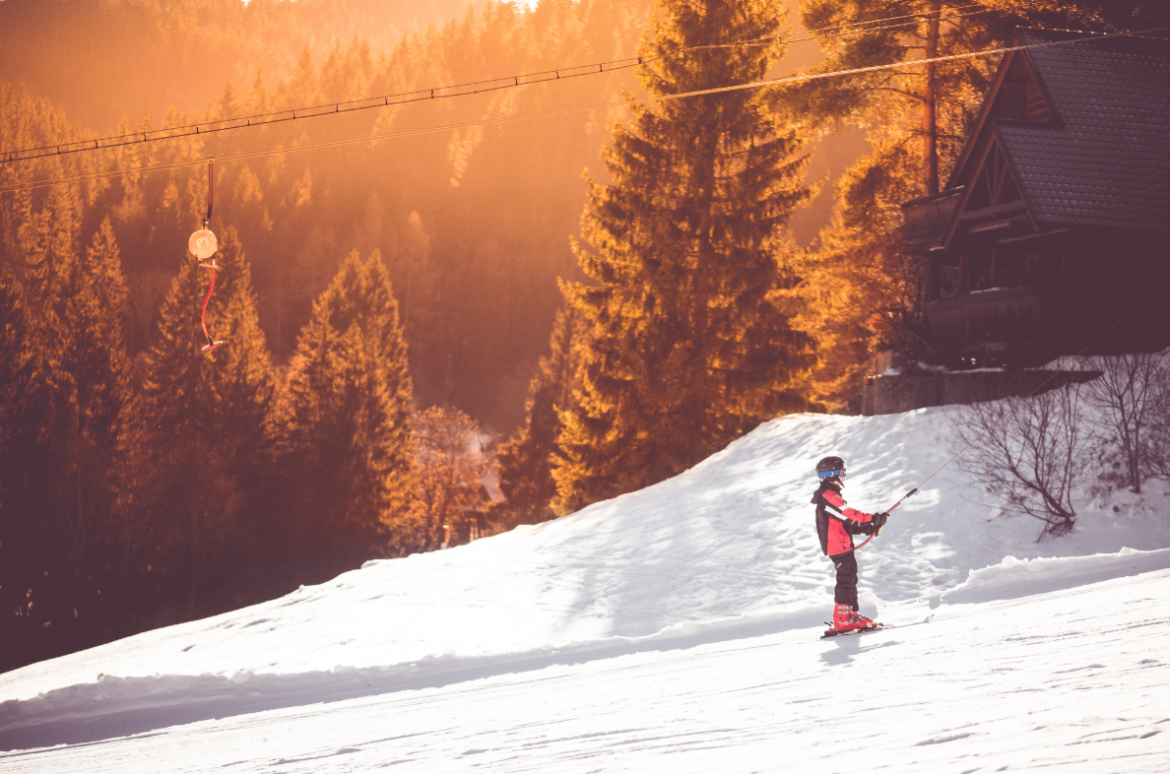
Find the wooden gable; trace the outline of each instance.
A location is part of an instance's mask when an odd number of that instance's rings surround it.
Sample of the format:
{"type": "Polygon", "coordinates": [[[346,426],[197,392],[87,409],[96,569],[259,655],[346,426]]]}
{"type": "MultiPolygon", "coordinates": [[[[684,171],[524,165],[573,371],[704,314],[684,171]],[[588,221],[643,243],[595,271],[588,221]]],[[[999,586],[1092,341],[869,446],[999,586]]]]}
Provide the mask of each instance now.
{"type": "Polygon", "coordinates": [[[1009,52],[1001,63],[973,130],[953,171],[947,190],[961,190],[952,220],[942,239],[942,246],[949,250],[957,234],[973,234],[1004,230],[1019,233],[1025,228],[1033,233],[1039,230],[1039,224],[1030,211],[1021,185],[996,130],[997,122],[1004,121],[1059,125],[1057,115],[1042,83],[1024,51],[1009,52]]]}
{"type": "Polygon", "coordinates": [[[1009,52],[1001,64],[967,141],[950,177],[947,188],[952,189],[965,185],[973,173],[972,166],[982,153],[984,144],[990,135],[995,119],[1005,119],[1040,123],[1059,124],[1056,113],[1042,84],[1024,51],[1009,52]]]}
{"type": "MultiPolygon", "coordinates": [[[[1080,32],[1021,29],[1017,41],[1032,48],[1007,53],[947,184],[950,191],[974,187],[981,174],[995,180],[997,155],[1004,159],[1036,228],[1070,227],[1115,228],[1170,232],[1170,85],[1170,40],[1126,37],[1100,37],[1080,32]]],[[[970,210],[1006,202],[980,202],[981,192],[970,193],[977,201],[963,205],[970,210]]]]}
{"type": "Polygon", "coordinates": [[[970,166],[972,179],[964,185],[950,227],[943,240],[943,247],[950,249],[957,236],[1000,231],[1020,232],[1023,228],[1034,232],[1038,230],[1037,224],[1028,209],[1026,201],[1002,146],[992,129],[982,144],[982,151],[970,166]]]}

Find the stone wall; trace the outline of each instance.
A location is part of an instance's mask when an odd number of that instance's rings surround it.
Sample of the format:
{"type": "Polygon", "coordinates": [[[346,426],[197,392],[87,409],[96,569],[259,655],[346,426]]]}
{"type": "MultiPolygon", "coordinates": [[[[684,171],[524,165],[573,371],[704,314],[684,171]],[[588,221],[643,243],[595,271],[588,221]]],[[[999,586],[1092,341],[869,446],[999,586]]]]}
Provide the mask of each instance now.
{"type": "Polygon", "coordinates": [[[868,416],[897,413],[925,407],[982,402],[1029,394],[1041,387],[1044,392],[1067,384],[1086,382],[1100,375],[1097,371],[984,371],[886,375],[867,377],[863,387],[862,414],[868,416]]]}

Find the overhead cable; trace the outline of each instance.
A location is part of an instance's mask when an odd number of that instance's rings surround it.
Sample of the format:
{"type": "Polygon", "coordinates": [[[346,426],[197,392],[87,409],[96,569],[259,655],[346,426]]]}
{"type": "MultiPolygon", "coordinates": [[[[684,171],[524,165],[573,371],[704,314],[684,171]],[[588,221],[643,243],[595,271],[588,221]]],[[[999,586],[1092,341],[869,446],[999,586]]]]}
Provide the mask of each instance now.
{"type": "MultiPolygon", "coordinates": [[[[222,132],[413,103],[470,96],[543,83],[566,80],[648,65],[653,62],[702,50],[782,45],[830,38],[862,35],[912,26],[927,14],[912,14],[817,29],[813,33],[830,32],[785,40],[782,36],[730,43],[687,47],[664,56],[650,57],[630,57],[598,63],[444,86],[440,86],[359,99],[183,125],[85,140],[66,142],[0,152],[0,164],[4,164],[142,144],[156,141],[216,134],[222,132]],[[897,24],[883,24],[891,21],[901,22],[897,24]]],[[[1023,7],[985,8],[978,3],[949,9],[955,11],[980,8],[968,13],[954,13],[941,17],[944,21],[1023,7]]]]}
{"type": "MultiPolygon", "coordinates": [[[[292,147],[218,155],[217,161],[243,160],[287,153],[330,148],[518,121],[536,118],[559,116],[579,112],[617,108],[649,103],[659,103],[744,90],[862,74],[932,63],[954,61],[1079,43],[1119,37],[1138,37],[1145,34],[1170,30],[1169,26],[1135,32],[1105,33],[1086,38],[1078,38],[984,49],[978,51],[841,70],[783,77],[667,95],[651,95],[604,103],[492,118],[411,130],[406,130],[292,147]]],[[[205,158],[152,165],[147,165],[108,172],[97,172],[0,186],[0,193],[21,190],[29,190],[59,184],[78,183],[101,179],[111,179],[133,174],[174,169],[204,164],[205,158]]]]}

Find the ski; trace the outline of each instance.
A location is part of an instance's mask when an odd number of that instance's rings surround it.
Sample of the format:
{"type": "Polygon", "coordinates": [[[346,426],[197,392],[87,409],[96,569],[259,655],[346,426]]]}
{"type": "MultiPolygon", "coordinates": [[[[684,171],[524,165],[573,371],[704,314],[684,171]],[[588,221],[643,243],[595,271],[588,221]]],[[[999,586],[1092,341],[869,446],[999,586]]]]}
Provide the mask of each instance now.
{"type": "Polygon", "coordinates": [[[863,633],[878,631],[887,628],[894,628],[880,624],[875,626],[845,630],[838,630],[830,628],[822,635],[821,639],[826,639],[834,637],[842,637],[855,635],[863,633]]]}
{"type": "Polygon", "coordinates": [[[831,628],[822,635],[820,639],[826,639],[841,636],[848,636],[887,629],[904,628],[916,625],[930,622],[935,615],[932,613],[922,620],[904,624],[878,624],[872,627],[860,628],[841,631],[831,628]]]}

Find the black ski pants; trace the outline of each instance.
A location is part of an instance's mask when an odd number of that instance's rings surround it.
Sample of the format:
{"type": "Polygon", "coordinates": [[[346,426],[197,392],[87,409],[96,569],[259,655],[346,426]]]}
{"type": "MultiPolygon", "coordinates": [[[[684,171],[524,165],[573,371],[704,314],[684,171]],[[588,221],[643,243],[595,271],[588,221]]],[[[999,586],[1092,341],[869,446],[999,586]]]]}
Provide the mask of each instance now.
{"type": "Polygon", "coordinates": [[[850,551],[830,557],[836,569],[835,604],[849,604],[855,611],[859,609],[857,588],[858,578],[858,565],[853,551],[850,551]]]}

